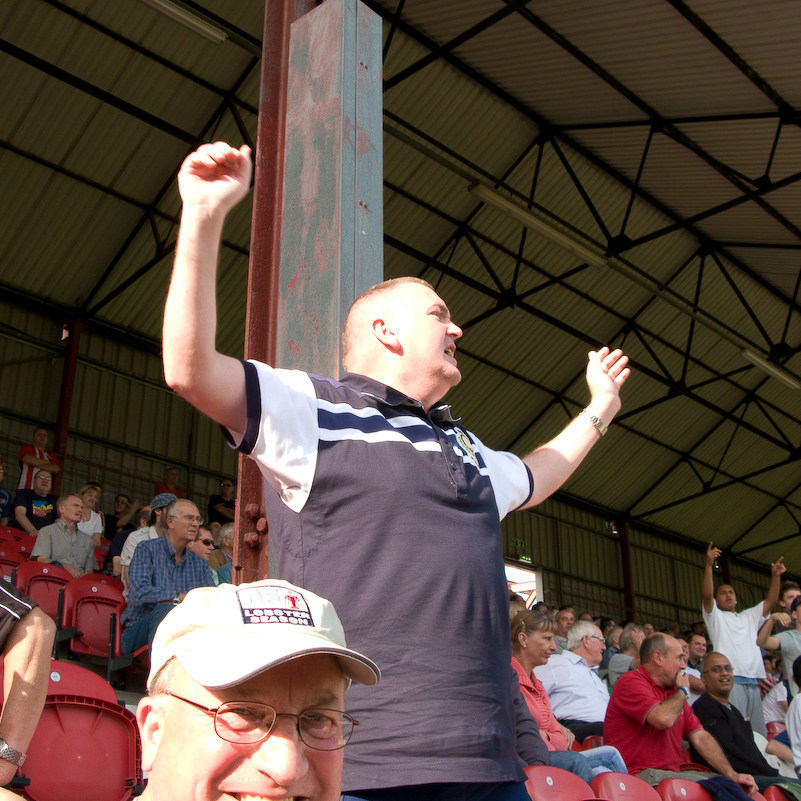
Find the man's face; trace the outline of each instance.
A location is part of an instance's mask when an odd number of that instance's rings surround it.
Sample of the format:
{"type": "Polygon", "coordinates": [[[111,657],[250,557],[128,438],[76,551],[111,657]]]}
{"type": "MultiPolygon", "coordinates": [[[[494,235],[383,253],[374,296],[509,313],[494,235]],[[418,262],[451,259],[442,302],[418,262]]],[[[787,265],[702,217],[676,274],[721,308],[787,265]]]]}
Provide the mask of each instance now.
{"type": "MultiPolygon", "coordinates": [[[[213,716],[169,696],[142,699],[137,714],[143,745],[143,768],[150,771],[148,788],[152,798],[173,801],[222,801],[226,799],[304,799],[308,801],[338,801],[340,794],[343,751],[315,751],[299,740],[296,718],[280,716],[267,739],[258,744],[238,745],[223,741],[214,731],[213,716]]],[[[315,706],[344,710],[344,678],[335,659],[328,654],[300,658],[271,669],[242,684],[223,690],[209,690],[195,682],[179,668],[171,692],[214,709],[226,701],[246,701],[270,704],[280,713],[296,714],[315,706]]]]}
{"type": "Polygon", "coordinates": [[[214,549],[214,544],[209,531],[206,529],[201,529],[194,540],[187,545],[189,549],[208,562],[214,549]]]}
{"type": "Polygon", "coordinates": [[[587,652],[585,659],[591,668],[600,664],[603,652],[606,648],[605,642],[600,629],[595,625],[591,636],[584,637],[583,644],[587,652]]]}
{"type": "Polygon", "coordinates": [[[575,615],[573,610],[563,610],[557,614],[557,634],[562,637],[566,637],[568,630],[575,622],[575,615]]]}
{"type": "Polygon", "coordinates": [[[178,479],[179,472],[177,468],[170,468],[165,471],[164,476],[165,484],[170,487],[175,486],[178,479]]]}
{"type": "Polygon", "coordinates": [[[729,660],[726,656],[718,653],[712,653],[705,658],[702,675],[702,679],[709,693],[715,696],[723,697],[727,699],[734,684],[733,670],[729,660]]]}
{"type": "Polygon", "coordinates": [[[66,502],[60,505],[58,509],[60,519],[66,524],[77,524],[81,519],[83,508],[83,503],[80,497],[76,496],[69,496],[66,502]]]}
{"type": "Polygon", "coordinates": [[[40,470],[36,475],[33,482],[33,487],[35,492],[40,495],[43,496],[47,495],[51,490],[52,486],[52,478],[49,473],[40,470]]]}
{"type": "Polygon", "coordinates": [[[403,375],[414,377],[418,388],[417,393],[424,402],[432,403],[441,399],[451,387],[455,386],[462,379],[455,356],[455,342],[462,334],[461,329],[451,321],[449,311],[443,300],[431,289],[421,284],[409,283],[397,288],[392,295],[392,312],[387,314],[389,326],[397,338],[403,361],[403,375]]]}
{"type": "Polygon", "coordinates": [[[703,636],[693,635],[689,643],[689,653],[691,660],[694,664],[704,657],[707,651],[707,645],[706,640],[703,636]]]}
{"type": "Polygon", "coordinates": [[[115,498],[114,505],[114,509],[115,515],[120,516],[124,514],[127,510],[128,506],[128,499],[124,496],[119,495],[115,498]]]}
{"type": "Polygon", "coordinates": [[[42,450],[46,449],[48,441],[48,432],[44,429],[36,429],[33,434],[32,443],[35,448],[42,450]]]}
{"type": "Polygon", "coordinates": [[[187,546],[195,540],[202,520],[195,504],[187,501],[182,501],[175,506],[175,515],[166,519],[169,534],[174,547],[187,546]]]}
{"type": "Polygon", "coordinates": [[[789,614],[792,603],[801,593],[799,590],[792,589],[786,591],[782,597],[781,603],[789,614]]]}
{"type": "Polygon", "coordinates": [[[679,673],[686,667],[681,642],[671,637],[665,636],[666,644],[665,652],[657,652],[661,657],[661,661],[659,675],[660,682],[663,686],[670,687],[675,686],[676,679],[679,673]]]}
{"type": "Polygon", "coordinates": [[[222,498],[226,500],[230,500],[233,494],[234,488],[233,482],[229,480],[224,480],[220,486],[220,493],[222,498]]]}
{"type": "Polygon", "coordinates": [[[736,595],[732,586],[727,584],[723,584],[718,589],[716,593],[716,599],[718,607],[723,611],[735,611],[737,602],[736,595]]]}

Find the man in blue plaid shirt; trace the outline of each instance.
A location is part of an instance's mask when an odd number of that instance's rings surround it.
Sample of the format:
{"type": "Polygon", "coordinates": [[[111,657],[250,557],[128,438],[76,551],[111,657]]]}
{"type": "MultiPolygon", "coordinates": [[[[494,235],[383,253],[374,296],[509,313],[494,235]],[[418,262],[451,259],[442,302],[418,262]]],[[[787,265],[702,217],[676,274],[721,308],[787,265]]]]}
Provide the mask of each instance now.
{"type": "Polygon", "coordinates": [[[159,623],[176,604],[193,588],[207,586],[215,586],[209,564],[186,547],[194,540],[203,521],[195,504],[187,500],[179,499],[169,504],[166,513],[167,532],[163,537],[139,543],[130,566],[128,605],[121,618],[124,630],[121,643],[123,652],[130,653],[146,643],[150,646],[159,623]]]}

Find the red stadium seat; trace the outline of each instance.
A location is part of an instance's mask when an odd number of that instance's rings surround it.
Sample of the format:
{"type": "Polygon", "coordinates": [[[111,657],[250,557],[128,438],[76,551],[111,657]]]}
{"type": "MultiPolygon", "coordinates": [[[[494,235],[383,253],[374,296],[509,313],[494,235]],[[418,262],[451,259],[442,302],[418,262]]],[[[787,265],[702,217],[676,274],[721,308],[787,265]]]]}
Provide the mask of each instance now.
{"type": "Polygon", "coordinates": [[[103,677],[92,671],[73,662],[60,661],[52,660],[49,678],[48,695],[71,695],[97,699],[112,703],[119,703],[115,690],[103,677]]]}
{"type": "Polygon", "coordinates": [[[0,578],[11,581],[13,571],[21,564],[27,561],[27,557],[19,553],[16,548],[6,547],[11,543],[5,542],[0,542],[0,578]]]}
{"type": "Polygon", "coordinates": [[[110,617],[109,630],[109,646],[107,672],[107,681],[112,683],[114,673],[122,669],[133,666],[146,672],[149,668],[149,647],[145,644],[131,654],[122,653],[121,640],[123,628],[119,620],[127,604],[124,600],[116,606],[110,617]]]}
{"type": "Polygon", "coordinates": [[[527,766],[525,772],[527,777],[526,788],[533,801],[586,801],[595,798],[592,788],[579,777],[574,774],[564,770],[547,766],[527,766]]]}
{"type": "Polygon", "coordinates": [[[68,694],[48,695],[42,715],[27,752],[27,760],[18,774],[29,782],[26,786],[14,788],[32,801],[127,801],[142,786],[141,745],[134,715],[123,706],[100,699],[68,694]]]}
{"type": "Polygon", "coordinates": [[[777,721],[772,721],[767,724],[767,739],[771,740],[778,734],[786,730],[786,727],[784,723],[777,721]]]}
{"type": "Polygon", "coordinates": [[[655,788],[637,777],[624,773],[606,772],[593,777],[592,788],[596,796],[611,801],[660,801],[660,797],[655,788]]]}
{"type": "Polygon", "coordinates": [[[599,747],[604,744],[603,737],[599,735],[591,735],[584,739],[582,746],[582,750],[599,747]]]}
{"type": "Polygon", "coordinates": [[[110,619],[119,604],[124,604],[125,600],[120,590],[100,581],[102,577],[89,574],[71,581],[64,587],[62,623],[62,627],[67,630],[74,629],[70,642],[70,649],[74,654],[108,658],[110,635],[110,619]]]}
{"type": "Polygon", "coordinates": [[[15,574],[15,585],[19,590],[38,603],[41,609],[54,620],[57,620],[59,604],[59,590],[71,581],[72,577],[66,570],[54,565],[26,560],[17,566],[15,574]]]}
{"type": "Polygon", "coordinates": [[[675,778],[670,778],[662,780],[656,788],[657,792],[663,801],[711,801],[711,797],[707,791],[696,782],[691,780],[675,778]]]}

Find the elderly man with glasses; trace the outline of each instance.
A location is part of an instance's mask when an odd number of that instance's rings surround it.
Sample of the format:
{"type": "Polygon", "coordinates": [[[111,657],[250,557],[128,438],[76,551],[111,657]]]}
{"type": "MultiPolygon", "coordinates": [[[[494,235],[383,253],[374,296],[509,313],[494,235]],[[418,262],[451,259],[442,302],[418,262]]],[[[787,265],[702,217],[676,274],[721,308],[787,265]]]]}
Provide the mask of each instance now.
{"type": "Polygon", "coordinates": [[[309,801],[339,801],[343,753],[357,723],[345,711],[345,692],[351,681],[374,686],[381,675],[373,661],[346,647],[342,626],[331,603],[286,582],[268,580],[244,585],[194,590],[161,623],[153,644],[147,696],[140,702],[137,714],[143,745],[142,767],[150,773],[144,800],[209,801],[224,798],[303,798],[309,801]]]}
{"type": "Polygon", "coordinates": [[[603,735],[603,722],[609,698],[609,692],[597,673],[606,644],[599,627],[588,621],[578,621],[567,631],[567,648],[560,654],[553,654],[545,665],[538,666],[533,670],[536,676],[542,683],[548,695],[554,715],[561,724],[572,731],[579,742],[592,735],[603,735]]]}
{"type": "MultiPolygon", "coordinates": [[[[729,703],[729,696],[734,685],[734,672],[728,657],[720,653],[714,652],[704,658],[701,676],[707,692],[693,705],[693,711],[707,732],[714,737],[735,771],[752,774],[760,792],[769,786],[786,782],[799,783],[797,779],[792,779],[779,775],[779,771],[771,766],[755,744],[751,727],[737,708],[729,703]]],[[[693,761],[708,767],[710,763],[691,745],[690,750],[693,761]]]]}
{"type": "Polygon", "coordinates": [[[194,540],[203,521],[195,504],[179,498],[168,505],[165,517],[168,532],[162,537],[141,542],[136,548],[129,570],[129,583],[128,604],[121,619],[124,630],[121,643],[123,652],[130,653],[145,644],[152,646],[156,628],[174,605],[182,601],[187,592],[195,588],[216,586],[208,562],[186,547],[194,540]]]}

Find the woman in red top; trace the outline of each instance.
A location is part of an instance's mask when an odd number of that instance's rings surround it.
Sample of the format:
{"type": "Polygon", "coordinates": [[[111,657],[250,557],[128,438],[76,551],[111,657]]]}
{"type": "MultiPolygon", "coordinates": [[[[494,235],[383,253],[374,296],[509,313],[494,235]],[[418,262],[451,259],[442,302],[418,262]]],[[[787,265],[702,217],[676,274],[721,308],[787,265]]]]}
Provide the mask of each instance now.
{"type": "Polygon", "coordinates": [[[575,737],[570,730],[558,723],[553,714],[546,690],[533,672],[536,666],[545,664],[552,653],[556,651],[554,640],[556,625],[554,618],[540,606],[533,609],[518,612],[511,621],[512,665],[518,676],[522,693],[532,715],[538,723],[540,734],[549,749],[550,765],[575,773],[590,783],[593,776],[603,772],[628,772],[618,750],[611,746],[603,746],[578,752],[570,751],[575,737]]]}

